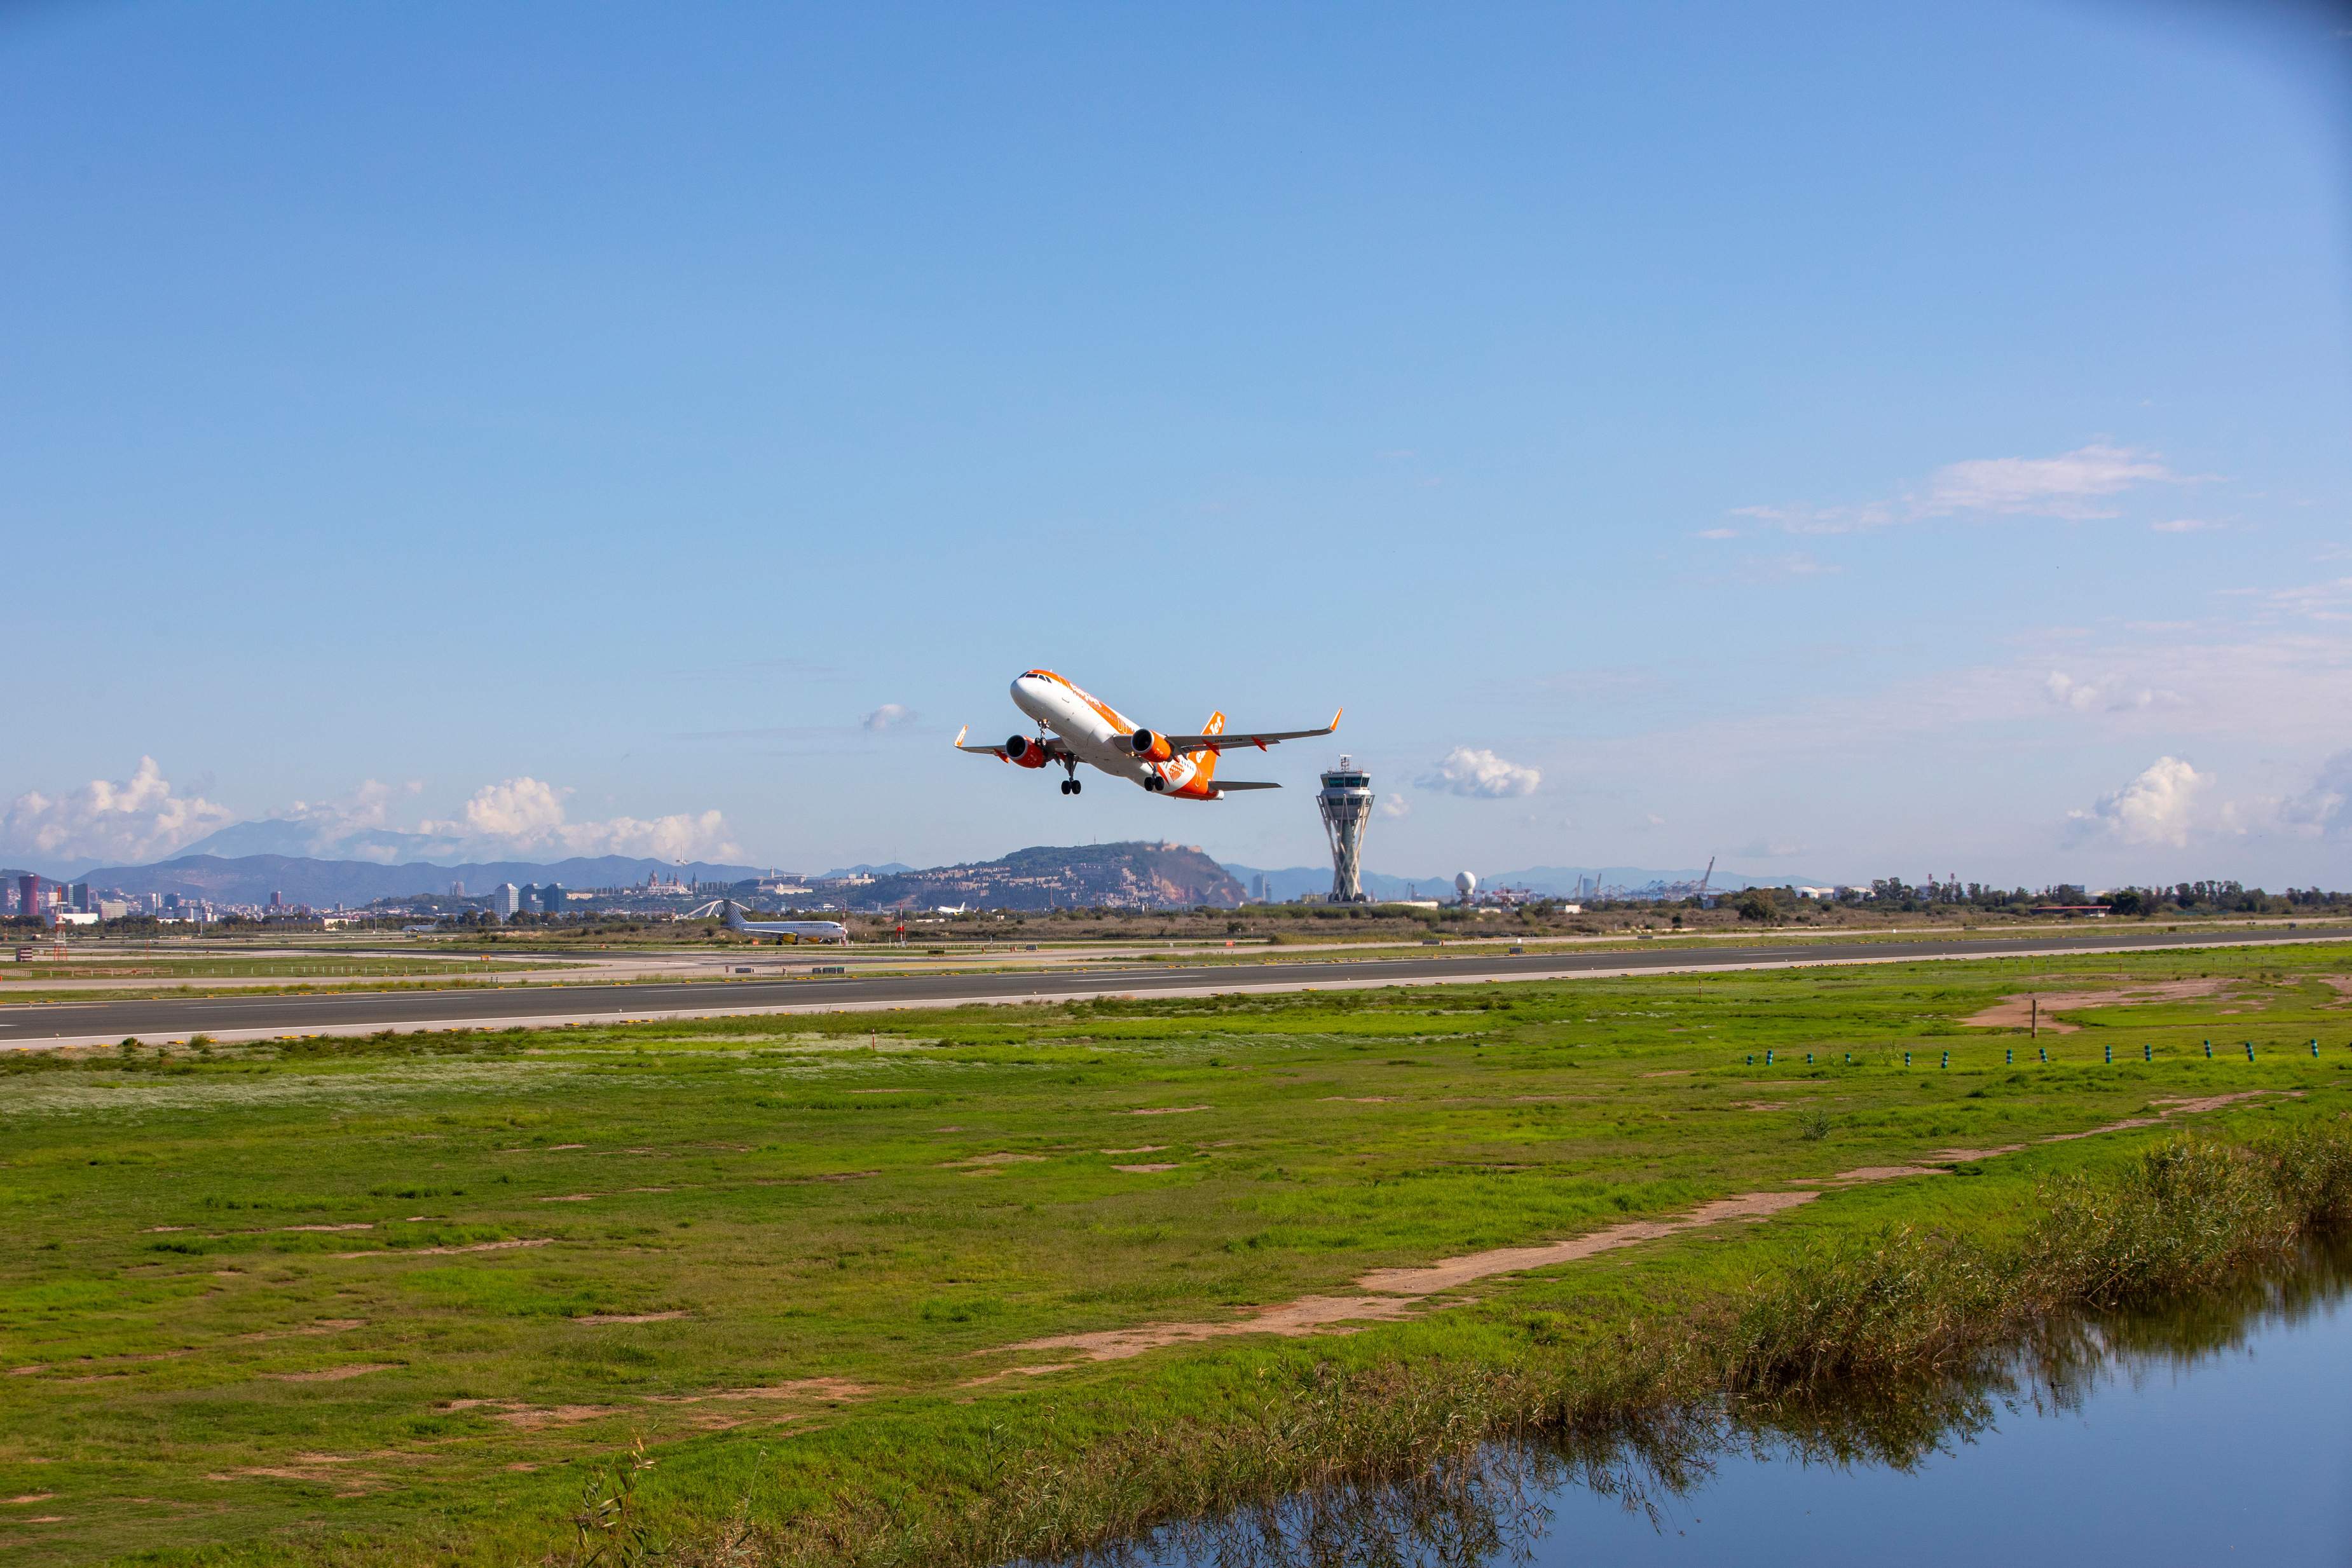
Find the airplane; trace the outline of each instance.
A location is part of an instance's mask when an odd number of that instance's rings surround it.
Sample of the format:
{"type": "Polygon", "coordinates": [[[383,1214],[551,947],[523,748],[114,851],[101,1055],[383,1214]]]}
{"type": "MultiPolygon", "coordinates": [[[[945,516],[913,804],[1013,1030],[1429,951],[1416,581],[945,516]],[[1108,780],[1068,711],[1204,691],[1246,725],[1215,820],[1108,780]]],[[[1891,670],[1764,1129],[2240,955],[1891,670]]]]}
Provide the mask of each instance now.
{"type": "Polygon", "coordinates": [[[1016,734],[1001,745],[966,745],[969,725],[956,737],[955,747],[964,752],[991,754],[1014,766],[1036,769],[1058,765],[1066,772],[1060,788],[1066,796],[1082,792],[1076,768],[1081,762],[1151,791],[1192,800],[1217,800],[1232,791],[1277,789],[1278,783],[1215,779],[1215,769],[1223,750],[1253,745],[1261,750],[1276,742],[1333,734],[1341,714],[1322,728],[1274,732],[1225,733],[1225,715],[1214,711],[1199,734],[1168,735],[1139,726],[1052,670],[1026,670],[1011,684],[1012,700],[1040,727],[1036,738],[1016,734]]]}
{"type": "Polygon", "coordinates": [[[808,920],[784,921],[746,921],[740,906],[731,900],[722,900],[724,923],[728,930],[749,935],[790,937],[796,943],[809,941],[836,941],[846,945],[849,939],[845,923],[808,920]]]}

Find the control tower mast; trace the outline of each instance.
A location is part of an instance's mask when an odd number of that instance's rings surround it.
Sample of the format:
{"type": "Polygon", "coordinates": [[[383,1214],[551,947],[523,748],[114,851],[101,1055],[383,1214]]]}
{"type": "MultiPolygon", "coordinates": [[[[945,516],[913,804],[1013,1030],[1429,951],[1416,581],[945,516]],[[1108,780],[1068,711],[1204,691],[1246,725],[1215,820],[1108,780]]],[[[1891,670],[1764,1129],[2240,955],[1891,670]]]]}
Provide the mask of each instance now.
{"type": "Polygon", "coordinates": [[[1368,773],[1352,767],[1350,757],[1343,755],[1337,768],[1321,774],[1322,789],[1317,798],[1332,852],[1335,882],[1328,901],[1336,904],[1369,902],[1360,885],[1362,838],[1374,801],[1368,773]]]}

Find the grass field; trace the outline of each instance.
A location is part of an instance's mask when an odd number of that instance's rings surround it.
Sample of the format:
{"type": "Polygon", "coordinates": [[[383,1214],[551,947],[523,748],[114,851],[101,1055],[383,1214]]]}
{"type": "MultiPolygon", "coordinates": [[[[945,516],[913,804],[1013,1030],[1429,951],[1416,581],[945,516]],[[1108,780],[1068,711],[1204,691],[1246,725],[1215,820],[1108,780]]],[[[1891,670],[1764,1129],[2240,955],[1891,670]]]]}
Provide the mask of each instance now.
{"type": "Polygon", "coordinates": [[[1016,1468],[1155,1425],[1231,1415],[1314,1364],[1509,1364],[1531,1341],[1685,1312],[1814,1240],[1916,1218],[1979,1237],[2015,1232],[2052,1175],[2119,1167],[2150,1139],[2187,1124],[2246,1130],[2352,1109],[2352,946],[887,1015],[304,1042],[159,1057],[147,1051],[0,1062],[0,1551],[41,1564],[157,1552],[214,1561],[531,1561],[560,1548],[594,1469],[642,1437],[649,1517],[688,1535],[733,1513],[783,1518],[848,1492],[913,1513],[1016,1468]],[[1768,1221],[1694,1226],[1529,1274],[1364,1275],[1602,1232],[1753,1194],[1768,1221]],[[2045,1003],[2043,1036],[1959,1021],[2025,991],[2095,999],[2045,1003]],[[1270,1321],[1319,1334],[1231,1333],[1242,1310],[1308,1302],[1270,1321]]]}

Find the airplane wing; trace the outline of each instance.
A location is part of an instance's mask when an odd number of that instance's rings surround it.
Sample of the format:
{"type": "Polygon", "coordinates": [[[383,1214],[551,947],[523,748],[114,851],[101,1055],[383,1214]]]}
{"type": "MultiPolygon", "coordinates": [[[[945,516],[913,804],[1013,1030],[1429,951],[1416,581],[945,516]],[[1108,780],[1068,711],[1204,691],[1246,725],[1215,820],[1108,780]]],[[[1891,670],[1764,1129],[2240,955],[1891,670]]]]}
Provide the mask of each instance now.
{"type": "MultiPolygon", "coordinates": [[[[957,749],[970,753],[992,755],[1003,760],[1011,760],[1004,745],[969,745],[964,742],[970,729],[967,726],[961,729],[954,744],[957,749]]],[[[1066,746],[1059,737],[1043,737],[1030,743],[1042,747],[1048,760],[1058,760],[1068,753],[1066,746]]]]}
{"type": "MultiPolygon", "coordinates": [[[[1321,737],[1336,732],[1343,710],[1335,713],[1331,725],[1320,728],[1276,732],[1226,732],[1215,735],[1169,735],[1164,737],[1171,750],[1179,755],[1205,750],[1221,754],[1224,751],[1253,745],[1263,750],[1272,744],[1286,740],[1321,737]]],[[[1246,786],[1225,785],[1223,789],[1246,786]]]]}

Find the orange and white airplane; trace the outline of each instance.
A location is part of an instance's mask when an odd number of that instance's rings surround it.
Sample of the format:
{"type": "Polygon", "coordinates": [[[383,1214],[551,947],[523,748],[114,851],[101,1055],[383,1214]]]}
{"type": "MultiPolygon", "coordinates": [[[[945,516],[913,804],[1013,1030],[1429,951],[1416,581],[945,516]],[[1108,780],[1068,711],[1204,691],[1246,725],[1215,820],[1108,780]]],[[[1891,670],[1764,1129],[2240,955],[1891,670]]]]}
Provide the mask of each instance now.
{"type": "Polygon", "coordinates": [[[965,745],[968,725],[954,742],[959,750],[993,755],[1017,767],[1036,769],[1057,766],[1066,771],[1061,792],[1073,796],[1082,789],[1076,770],[1081,762],[1158,793],[1195,800],[1218,800],[1230,791],[1280,788],[1276,782],[1217,781],[1213,776],[1222,753],[1227,749],[1328,735],[1337,731],[1340,713],[1325,727],[1279,732],[1225,733],[1223,713],[1213,713],[1198,735],[1167,735],[1139,725],[1053,671],[1034,668],[1018,676],[1010,686],[1013,703],[1040,727],[1036,738],[1015,734],[1002,745],[965,745]]]}

